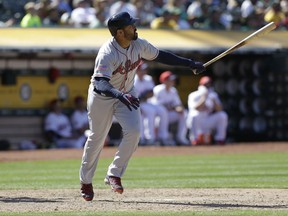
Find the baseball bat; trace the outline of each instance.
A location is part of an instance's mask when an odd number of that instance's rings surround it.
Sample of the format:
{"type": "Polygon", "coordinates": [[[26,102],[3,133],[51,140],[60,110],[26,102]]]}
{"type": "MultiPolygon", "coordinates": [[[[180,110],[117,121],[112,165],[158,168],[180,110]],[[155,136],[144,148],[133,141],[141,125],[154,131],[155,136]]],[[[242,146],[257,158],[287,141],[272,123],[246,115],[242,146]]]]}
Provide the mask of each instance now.
{"type": "Polygon", "coordinates": [[[204,66],[205,68],[211,64],[217,61],[225,56],[229,54],[235,50],[240,48],[249,43],[254,39],[261,37],[266,34],[275,29],[276,27],[275,23],[273,22],[271,22],[269,23],[260,29],[249,35],[245,38],[236,44],[220,54],[215,57],[209,61],[204,64],[204,66]]]}

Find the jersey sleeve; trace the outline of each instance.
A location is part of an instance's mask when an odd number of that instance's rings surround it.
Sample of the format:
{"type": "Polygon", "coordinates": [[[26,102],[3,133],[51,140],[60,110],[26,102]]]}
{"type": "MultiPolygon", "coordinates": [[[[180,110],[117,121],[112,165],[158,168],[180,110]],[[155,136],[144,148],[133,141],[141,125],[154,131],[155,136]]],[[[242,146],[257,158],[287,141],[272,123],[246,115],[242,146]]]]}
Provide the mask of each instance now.
{"type": "Polygon", "coordinates": [[[95,61],[94,76],[97,77],[103,77],[108,78],[110,79],[112,75],[113,68],[113,64],[110,63],[113,62],[112,57],[108,55],[104,56],[106,55],[99,53],[95,61]],[[105,58],[103,57],[105,56],[105,58]]]}
{"type": "Polygon", "coordinates": [[[139,42],[141,50],[142,58],[143,58],[150,61],[155,59],[158,55],[159,53],[159,49],[154,46],[147,41],[148,40],[143,39],[139,39],[139,42]]]}

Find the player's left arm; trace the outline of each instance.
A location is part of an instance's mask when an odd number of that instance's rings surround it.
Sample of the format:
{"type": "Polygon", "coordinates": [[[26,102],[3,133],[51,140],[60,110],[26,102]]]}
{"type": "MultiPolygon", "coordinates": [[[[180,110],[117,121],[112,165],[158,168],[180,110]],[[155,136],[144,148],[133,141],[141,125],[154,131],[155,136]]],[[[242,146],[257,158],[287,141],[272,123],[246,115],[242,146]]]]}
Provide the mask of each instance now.
{"type": "Polygon", "coordinates": [[[191,59],[186,58],[179,56],[167,51],[161,50],[159,50],[158,56],[152,61],[154,61],[165,64],[170,65],[182,66],[190,68],[193,70],[194,74],[198,74],[204,72],[205,70],[205,68],[202,62],[195,61],[191,59]]]}
{"type": "Polygon", "coordinates": [[[151,44],[147,41],[143,39],[138,38],[137,42],[138,42],[139,49],[141,49],[142,58],[146,60],[153,61],[154,61],[168,65],[178,66],[182,66],[190,68],[195,73],[193,74],[198,74],[206,70],[203,64],[203,63],[179,56],[167,51],[161,50],[160,50],[151,44]]]}

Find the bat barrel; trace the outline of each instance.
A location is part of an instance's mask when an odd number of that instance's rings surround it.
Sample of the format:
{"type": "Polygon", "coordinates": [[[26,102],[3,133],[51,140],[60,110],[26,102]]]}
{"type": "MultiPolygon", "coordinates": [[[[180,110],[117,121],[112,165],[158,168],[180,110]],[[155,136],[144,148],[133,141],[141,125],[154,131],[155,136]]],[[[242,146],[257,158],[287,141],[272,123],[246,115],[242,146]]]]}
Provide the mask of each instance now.
{"type": "Polygon", "coordinates": [[[269,23],[260,29],[253,33],[248,36],[236,44],[220,54],[204,64],[204,67],[206,67],[222,58],[235,50],[240,48],[249,43],[254,39],[262,36],[268,33],[276,28],[276,26],[274,22],[271,22],[269,23]]]}

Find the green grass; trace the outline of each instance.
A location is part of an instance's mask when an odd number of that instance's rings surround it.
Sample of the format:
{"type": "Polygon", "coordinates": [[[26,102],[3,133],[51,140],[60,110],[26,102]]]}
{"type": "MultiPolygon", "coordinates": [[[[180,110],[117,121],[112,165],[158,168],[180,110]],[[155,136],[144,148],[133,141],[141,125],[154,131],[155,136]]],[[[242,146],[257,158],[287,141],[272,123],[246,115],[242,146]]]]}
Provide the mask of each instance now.
{"type": "MultiPolygon", "coordinates": [[[[133,188],[158,188],[162,187],[169,188],[288,188],[288,157],[287,153],[261,153],[256,154],[196,155],[187,156],[132,158],[124,177],[126,187],[133,188]]],[[[80,160],[56,160],[54,161],[36,161],[0,163],[0,188],[7,189],[29,189],[78,188],[79,184],[78,173],[79,172],[80,160]]],[[[105,188],[102,181],[106,173],[107,168],[112,159],[100,159],[94,180],[98,188],[105,188]]]]}
{"type": "Polygon", "coordinates": [[[288,188],[288,183],[287,179],[288,175],[288,155],[284,153],[272,153],[274,154],[267,153],[265,154],[227,155],[212,155],[165,157],[154,159],[148,158],[134,159],[127,172],[126,184],[130,187],[151,187],[161,187],[174,188],[260,188],[288,188]],[[159,181],[161,181],[162,185],[159,185],[159,181]]]}
{"type": "MultiPolygon", "coordinates": [[[[173,156],[132,158],[124,177],[126,188],[269,188],[288,189],[288,157],[287,153],[254,153],[252,154],[229,154],[207,155],[173,156]]],[[[79,180],[78,175],[80,163],[80,160],[33,161],[15,162],[0,163],[0,189],[57,189],[55,188],[79,189],[79,180]]],[[[234,210],[218,211],[210,212],[181,212],[181,215],[209,215],[214,216],[258,215],[273,215],[288,215],[288,211],[258,210],[234,210]]],[[[101,189],[105,187],[102,183],[108,166],[112,159],[101,159],[94,179],[94,185],[101,189]]],[[[94,212],[81,212],[73,214],[65,212],[47,213],[18,213],[1,213],[1,215],[60,215],[98,215],[94,212]]],[[[125,213],[117,212],[117,214],[112,212],[98,214],[102,215],[179,215],[179,213],[149,213],[141,212],[125,213]]]]}

